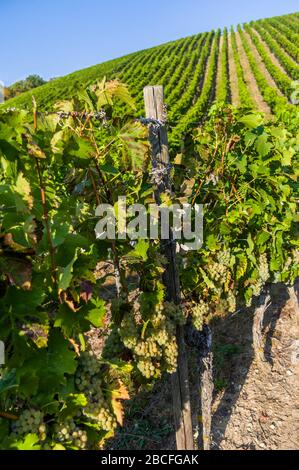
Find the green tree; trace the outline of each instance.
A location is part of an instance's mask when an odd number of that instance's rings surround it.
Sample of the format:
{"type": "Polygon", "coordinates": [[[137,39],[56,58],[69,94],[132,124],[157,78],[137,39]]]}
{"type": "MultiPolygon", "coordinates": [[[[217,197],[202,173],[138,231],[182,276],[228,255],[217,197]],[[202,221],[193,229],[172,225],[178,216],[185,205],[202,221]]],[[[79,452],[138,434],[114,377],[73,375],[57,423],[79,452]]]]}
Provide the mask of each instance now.
{"type": "Polygon", "coordinates": [[[8,98],[11,98],[16,96],[22,93],[30,90],[42,85],[46,83],[46,82],[43,78],[36,74],[31,74],[33,75],[30,75],[24,80],[19,81],[15,83],[8,88],[8,98]]]}

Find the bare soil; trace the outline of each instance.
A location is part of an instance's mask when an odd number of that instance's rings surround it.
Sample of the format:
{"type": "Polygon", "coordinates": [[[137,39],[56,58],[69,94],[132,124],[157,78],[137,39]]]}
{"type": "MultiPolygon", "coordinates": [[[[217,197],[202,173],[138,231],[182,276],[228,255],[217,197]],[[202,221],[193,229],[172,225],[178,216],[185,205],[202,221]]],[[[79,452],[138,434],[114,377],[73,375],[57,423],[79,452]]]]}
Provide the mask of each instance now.
{"type": "Polygon", "coordinates": [[[231,36],[229,33],[228,38],[228,48],[229,70],[229,77],[230,83],[231,97],[231,101],[234,106],[238,106],[239,104],[239,99],[238,82],[237,78],[236,65],[234,59],[233,51],[231,41],[231,36]]]}
{"type": "Polygon", "coordinates": [[[244,77],[246,84],[253,99],[257,109],[262,112],[269,116],[271,115],[271,111],[269,106],[264,100],[252,71],[245,51],[243,47],[241,39],[239,33],[236,33],[236,40],[241,64],[243,69],[244,77]]]}
{"type": "MultiPolygon", "coordinates": [[[[265,315],[263,329],[264,356],[265,360],[261,363],[255,359],[252,342],[253,308],[242,311],[227,318],[215,320],[212,326],[214,338],[214,381],[215,385],[212,422],[212,449],[235,450],[262,450],[299,449],[299,395],[298,391],[299,375],[299,314],[288,295],[286,287],[277,285],[271,292],[272,304],[265,315]]],[[[171,382],[169,377],[165,377],[151,391],[142,393],[127,403],[125,425],[108,445],[108,449],[156,449],[171,450],[175,449],[175,440],[172,417],[171,382]]],[[[195,437],[201,437],[201,427],[198,408],[199,400],[199,391],[196,358],[189,349],[190,369],[190,383],[195,437]]]]}
{"type": "MultiPolygon", "coordinates": [[[[203,73],[201,76],[199,81],[192,101],[192,105],[194,105],[200,97],[206,81],[207,79],[208,72],[210,68],[212,61],[213,58],[211,53],[210,53],[206,59],[205,64],[203,68],[203,73]]],[[[211,52],[215,43],[216,39],[217,38],[214,38],[211,45],[211,52]]]]}
{"type": "MultiPolygon", "coordinates": [[[[267,53],[274,64],[276,66],[280,69],[280,71],[286,75],[288,75],[286,71],[279,61],[278,59],[275,55],[271,50],[267,43],[263,40],[259,33],[259,32],[254,29],[253,30],[254,34],[258,37],[260,42],[261,42],[265,49],[266,49],[267,53]]],[[[291,60],[293,59],[289,56],[291,60]]]]}
{"type": "Polygon", "coordinates": [[[299,448],[299,395],[298,391],[299,375],[299,320],[298,313],[289,299],[285,288],[281,286],[272,292],[273,303],[265,316],[263,336],[265,361],[261,363],[254,356],[252,349],[252,315],[246,316],[246,312],[230,319],[224,331],[218,324],[215,339],[216,343],[227,344],[237,344],[241,352],[234,355],[227,371],[222,373],[228,382],[227,387],[216,395],[213,407],[213,448],[227,450],[241,449],[294,450],[299,448]]]}
{"type": "MultiPolygon", "coordinates": [[[[269,85],[270,86],[275,89],[278,95],[282,96],[282,92],[279,89],[276,83],[267,69],[255,46],[250,36],[246,31],[245,33],[246,37],[251,48],[253,54],[261,71],[266,79],[269,85]]],[[[271,53],[271,59],[273,55],[269,49],[269,56],[271,53]]],[[[255,31],[254,32],[257,34],[255,31]]]]}
{"type": "Polygon", "coordinates": [[[223,35],[221,35],[219,45],[219,50],[217,67],[217,71],[216,86],[216,96],[220,95],[219,94],[219,90],[221,83],[221,74],[222,62],[221,57],[222,59],[223,38],[223,35]]]}

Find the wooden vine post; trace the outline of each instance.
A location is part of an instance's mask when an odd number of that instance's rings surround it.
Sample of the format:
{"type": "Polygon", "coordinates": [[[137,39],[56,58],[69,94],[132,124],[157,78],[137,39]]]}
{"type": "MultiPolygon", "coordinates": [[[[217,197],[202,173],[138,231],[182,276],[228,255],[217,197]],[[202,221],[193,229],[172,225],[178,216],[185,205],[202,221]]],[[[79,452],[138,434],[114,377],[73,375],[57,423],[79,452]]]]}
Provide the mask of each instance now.
{"type": "MultiPolygon", "coordinates": [[[[146,117],[149,127],[149,138],[152,150],[152,172],[156,187],[155,198],[158,205],[161,201],[161,194],[167,192],[171,192],[170,169],[167,132],[165,123],[166,117],[164,102],[163,90],[163,86],[149,86],[144,88],[144,97],[146,117]]],[[[187,361],[184,337],[184,331],[183,327],[177,327],[177,340],[179,351],[177,372],[172,375],[172,389],[174,420],[176,432],[176,441],[178,450],[194,450],[194,445],[191,412],[187,361]]],[[[167,300],[171,301],[177,304],[181,303],[181,298],[179,277],[176,259],[176,242],[170,232],[170,240],[161,240],[161,250],[168,262],[164,276],[164,282],[166,289],[167,300]]]]}

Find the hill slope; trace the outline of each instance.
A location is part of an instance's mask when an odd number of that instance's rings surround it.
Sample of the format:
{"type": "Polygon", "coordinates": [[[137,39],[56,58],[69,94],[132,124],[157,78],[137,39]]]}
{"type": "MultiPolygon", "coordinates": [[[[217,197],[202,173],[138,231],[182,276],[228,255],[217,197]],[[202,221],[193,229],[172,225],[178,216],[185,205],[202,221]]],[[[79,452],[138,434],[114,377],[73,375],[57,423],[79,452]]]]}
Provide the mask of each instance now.
{"type": "Polygon", "coordinates": [[[269,115],[275,112],[277,108],[290,102],[294,88],[293,81],[299,79],[299,12],[294,14],[257,21],[239,27],[235,30],[213,31],[192,36],[141,51],[82,70],[52,81],[42,86],[8,101],[6,105],[13,107],[25,107],[31,105],[31,95],[34,94],[41,110],[49,110],[56,101],[71,98],[79,88],[84,88],[105,76],[109,79],[118,78],[127,84],[136,100],[139,114],[143,112],[142,90],[144,86],[152,84],[164,84],[165,96],[168,107],[173,138],[181,136],[193,123],[197,123],[203,119],[209,106],[215,99],[239,105],[253,107],[269,115]]]}

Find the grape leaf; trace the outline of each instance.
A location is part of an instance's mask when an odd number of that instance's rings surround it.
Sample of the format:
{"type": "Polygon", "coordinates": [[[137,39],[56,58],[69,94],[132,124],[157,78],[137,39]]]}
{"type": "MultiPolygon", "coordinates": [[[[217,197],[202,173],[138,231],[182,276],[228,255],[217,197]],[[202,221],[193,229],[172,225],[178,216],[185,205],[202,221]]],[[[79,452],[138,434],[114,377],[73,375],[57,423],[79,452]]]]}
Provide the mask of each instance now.
{"type": "Polygon", "coordinates": [[[135,258],[140,258],[144,261],[145,261],[149,258],[148,257],[147,253],[149,248],[149,243],[147,240],[139,239],[134,249],[129,252],[127,256],[132,258],[137,257],[135,258]]]}
{"type": "Polygon", "coordinates": [[[41,446],[37,443],[39,442],[39,437],[35,434],[27,434],[24,440],[19,440],[12,443],[11,448],[13,448],[19,450],[40,450],[41,446]]]}
{"type": "Polygon", "coordinates": [[[64,291],[65,290],[70,286],[72,280],[73,274],[72,276],[73,270],[73,266],[78,257],[78,251],[77,249],[73,258],[69,264],[65,267],[64,268],[60,267],[58,268],[59,270],[59,278],[58,287],[60,291],[64,291]]]}
{"type": "Polygon", "coordinates": [[[239,122],[243,124],[248,128],[253,129],[259,127],[262,122],[262,117],[257,114],[249,114],[239,119],[239,122]]]}
{"type": "Polygon", "coordinates": [[[106,312],[106,308],[105,301],[102,299],[97,298],[99,299],[92,299],[87,306],[88,308],[86,315],[85,313],[85,318],[94,326],[98,328],[102,326],[105,318],[106,312]]]}

